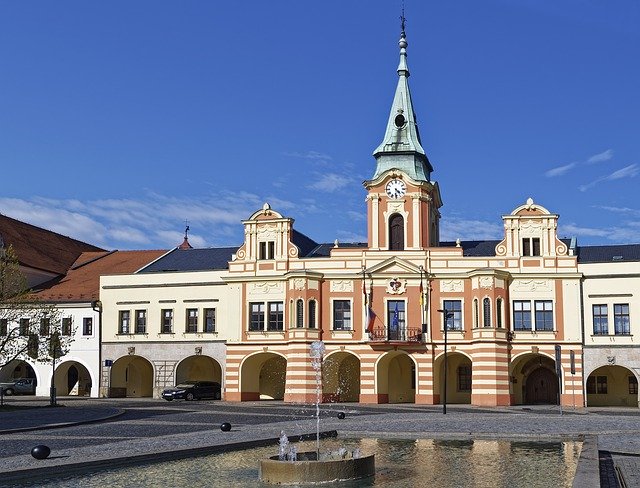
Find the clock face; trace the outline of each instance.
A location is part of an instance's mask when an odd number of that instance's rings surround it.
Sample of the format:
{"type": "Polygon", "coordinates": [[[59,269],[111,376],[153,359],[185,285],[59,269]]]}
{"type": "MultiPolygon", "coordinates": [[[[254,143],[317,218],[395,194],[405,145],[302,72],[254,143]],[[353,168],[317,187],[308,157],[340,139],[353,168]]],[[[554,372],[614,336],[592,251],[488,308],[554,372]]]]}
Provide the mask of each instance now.
{"type": "Polygon", "coordinates": [[[393,179],[387,183],[386,188],[386,192],[389,197],[395,199],[402,198],[406,192],[406,185],[402,180],[398,179],[393,179]]]}

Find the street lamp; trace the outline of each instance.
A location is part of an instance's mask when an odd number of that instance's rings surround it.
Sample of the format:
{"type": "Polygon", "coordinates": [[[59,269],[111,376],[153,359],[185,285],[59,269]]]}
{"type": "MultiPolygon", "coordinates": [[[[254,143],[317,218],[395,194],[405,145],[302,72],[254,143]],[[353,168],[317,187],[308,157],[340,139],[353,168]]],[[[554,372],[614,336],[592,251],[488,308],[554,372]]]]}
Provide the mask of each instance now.
{"type": "Polygon", "coordinates": [[[453,317],[454,313],[445,309],[438,309],[437,311],[443,314],[444,324],[444,363],[443,402],[443,414],[446,414],[447,398],[447,368],[448,364],[447,359],[447,332],[449,327],[448,323],[448,319],[453,317]]]}

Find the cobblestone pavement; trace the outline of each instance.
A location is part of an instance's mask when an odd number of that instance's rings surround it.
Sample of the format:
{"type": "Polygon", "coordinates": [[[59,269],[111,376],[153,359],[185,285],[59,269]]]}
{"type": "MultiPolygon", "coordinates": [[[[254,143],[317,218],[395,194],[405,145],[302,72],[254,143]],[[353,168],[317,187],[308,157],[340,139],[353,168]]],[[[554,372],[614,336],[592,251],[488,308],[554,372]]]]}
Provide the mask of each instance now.
{"type": "MultiPolygon", "coordinates": [[[[32,398],[19,400],[15,398],[10,403],[27,407],[19,410],[0,410],[0,481],[8,476],[29,476],[40,473],[68,472],[86,465],[112,465],[114,459],[132,463],[176,457],[232,449],[258,443],[274,443],[282,429],[291,437],[315,433],[315,406],[264,402],[230,403],[217,401],[187,402],[169,402],[151,399],[60,399],[60,408],[41,408],[47,401],[32,398]],[[37,461],[30,454],[31,447],[45,443],[53,452],[47,460],[37,461]],[[218,428],[222,422],[231,422],[232,432],[223,432],[218,428]]],[[[604,487],[618,487],[621,475],[628,486],[640,487],[640,411],[629,409],[590,409],[560,412],[555,407],[531,407],[479,408],[451,404],[444,416],[440,406],[396,405],[323,404],[321,408],[322,431],[337,430],[341,436],[416,438],[497,438],[510,440],[531,439],[575,439],[583,435],[597,436],[600,453],[600,484],[604,487]],[[345,412],[346,418],[338,419],[337,412],[345,412]]],[[[596,468],[591,478],[598,477],[596,468]]],[[[595,478],[592,486],[598,486],[595,478]]]]}

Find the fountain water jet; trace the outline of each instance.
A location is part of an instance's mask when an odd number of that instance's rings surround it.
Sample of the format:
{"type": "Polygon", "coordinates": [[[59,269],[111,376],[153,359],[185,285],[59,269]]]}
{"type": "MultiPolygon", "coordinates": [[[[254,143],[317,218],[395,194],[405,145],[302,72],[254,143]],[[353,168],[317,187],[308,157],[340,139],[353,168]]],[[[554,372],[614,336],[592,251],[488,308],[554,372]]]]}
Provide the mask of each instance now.
{"type": "Polygon", "coordinates": [[[321,341],[314,341],[310,346],[310,355],[316,379],[316,451],[298,453],[295,446],[291,446],[286,435],[282,430],[279,440],[279,455],[261,461],[259,474],[260,480],[268,483],[283,484],[318,483],[363,478],[375,475],[375,464],[374,455],[362,456],[359,449],[349,451],[344,448],[322,455],[320,453],[320,405],[322,398],[322,361],[325,351],[325,344],[321,341]]]}

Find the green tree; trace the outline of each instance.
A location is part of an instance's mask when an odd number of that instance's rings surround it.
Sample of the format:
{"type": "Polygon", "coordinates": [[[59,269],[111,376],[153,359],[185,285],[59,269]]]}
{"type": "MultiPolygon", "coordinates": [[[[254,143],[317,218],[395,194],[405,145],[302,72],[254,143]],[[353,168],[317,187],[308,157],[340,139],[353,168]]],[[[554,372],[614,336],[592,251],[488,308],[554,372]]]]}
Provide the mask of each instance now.
{"type": "Polygon", "coordinates": [[[5,248],[0,241],[0,369],[16,359],[30,359],[43,363],[50,363],[52,359],[52,352],[55,348],[57,358],[67,353],[74,336],[74,329],[68,318],[63,318],[61,312],[55,305],[43,302],[29,288],[16,254],[11,246],[5,248]],[[58,343],[52,348],[52,342],[58,343]]]}

